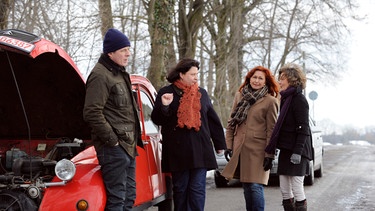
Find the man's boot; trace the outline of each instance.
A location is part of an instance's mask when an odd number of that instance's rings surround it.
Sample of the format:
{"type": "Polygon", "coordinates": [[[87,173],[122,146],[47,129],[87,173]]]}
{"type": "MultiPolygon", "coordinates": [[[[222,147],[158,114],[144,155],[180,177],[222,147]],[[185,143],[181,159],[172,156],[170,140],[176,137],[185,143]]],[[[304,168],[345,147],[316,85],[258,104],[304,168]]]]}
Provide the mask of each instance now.
{"type": "Polygon", "coordinates": [[[306,199],[302,201],[296,201],[295,205],[296,207],[296,211],[307,211],[307,203],[306,199]]]}
{"type": "Polygon", "coordinates": [[[290,199],[283,200],[282,202],[283,208],[284,206],[284,211],[295,211],[295,205],[294,198],[290,198],[290,199]]]}

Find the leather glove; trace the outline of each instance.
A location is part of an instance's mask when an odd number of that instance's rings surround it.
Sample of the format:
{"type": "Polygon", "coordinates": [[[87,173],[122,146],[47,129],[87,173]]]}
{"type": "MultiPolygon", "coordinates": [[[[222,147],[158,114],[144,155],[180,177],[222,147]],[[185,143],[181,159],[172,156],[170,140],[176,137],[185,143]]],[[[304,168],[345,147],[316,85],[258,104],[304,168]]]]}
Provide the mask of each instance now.
{"type": "Polygon", "coordinates": [[[224,153],[225,158],[228,162],[232,156],[232,149],[226,149],[224,152],[224,153]]]}
{"type": "Polygon", "coordinates": [[[301,160],[301,155],[297,154],[295,154],[293,153],[290,159],[290,162],[294,164],[300,164],[301,160]]]}
{"type": "Polygon", "coordinates": [[[273,165],[273,160],[274,160],[273,158],[265,157],[264,160],[263,165],[264,171],[267,171],[271,169],[273,165]]]}

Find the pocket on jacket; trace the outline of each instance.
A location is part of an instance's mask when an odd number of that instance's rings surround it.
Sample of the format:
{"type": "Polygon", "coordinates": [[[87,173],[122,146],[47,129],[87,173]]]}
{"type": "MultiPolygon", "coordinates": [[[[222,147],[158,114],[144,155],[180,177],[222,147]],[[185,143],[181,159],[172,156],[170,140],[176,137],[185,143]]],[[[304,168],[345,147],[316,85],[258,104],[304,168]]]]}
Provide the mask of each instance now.
{"type": "Polygon", "coordinates": [[[126,124],[115,128],[116,132],[116,133],[121,140],[129,144],[133,144],[134,142],[134,125],[132,124],[126,124]]]}
{"type": "Polygon", "coordinates": [[[266,132],[254,132],[254,137],[258,139],[266,139],[266,134],[267,136],[266,132]]]}
{"type": "Polygon", "coordinates": [[[126,93],[125,84],[121,83],[118,83],[114,85],[113,90],[113,100],[114,104],[118,107],[122,107],[126,105],[126,93]]]}
{"type": "Polygon", "coordinates": [[[266,132],[262,131],[254,131],[253,134],[253,138],[252,143],[256,144],[263,145],[266,143],[266,132]]]}

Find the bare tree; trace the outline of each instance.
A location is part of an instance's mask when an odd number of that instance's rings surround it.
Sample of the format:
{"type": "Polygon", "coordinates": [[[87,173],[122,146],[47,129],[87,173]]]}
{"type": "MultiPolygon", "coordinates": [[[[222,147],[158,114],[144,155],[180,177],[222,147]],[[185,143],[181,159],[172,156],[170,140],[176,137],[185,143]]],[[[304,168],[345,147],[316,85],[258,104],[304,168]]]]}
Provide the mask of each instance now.
{"type": "Polygon", "coordinates": [[[204,1],[202,0],[194,0],[190,1],[184,0],[179,0],[178,7],[178,38],[177,42],[179,55],[180,58],[188,57],[193,58],[195,57],[196,47],[198,34],[199,30],[202,25],[203,21],[204,1]]]}
{"type": "Polygon", "coordinates": [[[153,84],[157,90],[162,87],[165,83],[165,63],[168,47],[170,40],[172,28],[172,19],[171,14],[173,14],[174,8],[174,0],[164,1],[153,0],[149,1],[143,1],[148,15],[148,28],[151,40],[151,60],[147,75],[149,79],[153,84]]]}
{"type": "MultiPolygon", "coordinates": [[[[133,52],[132,57],[134,58],[138,58],[138,54],[141,49],[138,46],[142,39],[141,33],[142,18],[136,18],[142,16],[142,8],[141,3],[135,0],[133,0],[130,7],[131,9],[130,13],[132,18],[126,18],[126,16],[121,16],[121,25],[123,29],[124,30],[128,28],[132,29],[131,30],[130,38],[132,41],[131,45],[132,45],[133,52]]],[[[132,59],[130,62],[130,68],[126,68],[132,74],[137,73],[137,69],[139,71],[137,64],[138,59],[132,59]]],[[[126,7],[119,7],[121,8],[119,14],[126,14],[126,7]]]]}
{"type": "MultiPolygon", "coordinates": [[[[355,0],[250,0],[160,0],[112,0],[87,1],[79,0],[56,1],[50,0],[36,1],[28,0],[20,1],[0,0],[0,8],[10,8],[6,27],[19,29],[34,33],[53,41],[64,48],[78,65],[83,74],[87,74],[100,56],[103,37],[108,28],[115,27],[124,32],[131,40],[134,59],[129,64],[128,70],[132,73],[146,75],[158,89],[166,82],[165,75],[168,68],[176,63],[177,58],[188,57],[196,57],[201,63],[201,71],[200,84],[206,87],[214,102],[215,108],[224,123],[228,117],[233,97],[242,80],[242,76],[251,68],[257,65],[262,65],[276,72],[285,62],[296,62],[304,66],[309,80],[316,80],[320,78],[338,77],[345,69],[345,39],[348,33],[345,20],[353,15],[355,0]],[[10,3],[9,7],[4,7],[4,3],[10,3]]],[[[0,17],[4,17],[7,12],[2,12],[0,17]]]]}
{"type": "Polygon", "coordinates": [[[9,2],[12,0],[0,0],[0,29],[6,29],[7,27],[9,11],[11,3],[9,2]]]}
{"type": "Polygon", "coordinates": [[[227,102],[228,108],[231,108],[231,103],[233,98],[239,87],[242,80],[242,72],[243,68],[242,64],[243,48],[243,40],[244,35],[243,33],[244,13],[247,12],[245,5],[245,0],[235,0],[231,2],[230,0],[231,4],[228,11],[229,15],[229,30],[228,45],[227,43],[228,49],[228,57],[226,62],[228,73],[228,94],[225,98],[230,100],[227,102]]]}
{"type": "Polygon", "coordinates": [[[229,108],[227,104],[227,77],[227,67],[226,65],[228,52],[228,48],[227,44],[228,40],[228,35],[227,31],[229,23],[229,17],[228,10],[229,8],[228,1],[213,1],[207,5],[210,7],[209,11],[211,11],[204,20],[205,25],[207,29],[210,34],[215,46],[215,52],[213,56],[213,61],[215,68],[215,78],[214,101],[214,106],[220,117],[222,117],[222,121],[228,117],[229,108]]]}
{"type": "Polygon", "coordinates": [[[243,68],[242,61],[243,53],[244,37],[242,25],[245,21],[243,18],[246,14],[263,1],[259,0],[250,2],[242,0],[233,0],[231,1],[213,1],[208,4],[207,16],[204,20],[204,23],[214,42],[215,48],[215,52],[213,56],[213,62],[215,66],[215,89],[214,93],[215,105],[214,103],[215,108],[222,120],[222,122],[226,122],[232,105],[234,94],[238,89],[241,79],[243,68]]]}
{"type": "Polygon", "coordinates": [[[101,25],[100,25],[102,37],[104,37],[105,34],[109,28],[113,28],[113,19],[112,10],[111,1],[107,0],[99,0],[99,12],[101,23],[101,25]]]}
{"type": "Polygon", "coordinates": [[[247,22],[248,26],[252,26],[251,31],[246,33],[255,35],[248,38],[247,46],[253,51],[257,50],[252,59],[274,70],[275,75],[278,69],[287,62],[295,62],[303,65],[309,79],[316,80],[322,77],[328,77],[337,78],[341,71],[345,71],[345,62],[337,62],[337,58],[346,58],[344,40],[348,33],[344,20],[351,16],[355,5],[350,1],[337,1],[331,0],[323,1],[315,0],[311,1],[301,0],[287,1],[289,0],[277,0],[272,2],[263,2],[258,9],[251,12],[247,18],[248,21],[252,17],[257,17],[256,21],[247,22]]]}

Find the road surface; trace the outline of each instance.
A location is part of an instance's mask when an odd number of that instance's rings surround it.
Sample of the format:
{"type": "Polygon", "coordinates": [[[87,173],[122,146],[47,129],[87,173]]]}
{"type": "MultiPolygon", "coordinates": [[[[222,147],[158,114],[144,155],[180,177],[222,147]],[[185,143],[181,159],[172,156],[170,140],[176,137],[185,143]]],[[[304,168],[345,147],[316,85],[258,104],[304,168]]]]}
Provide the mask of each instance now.
{"type": "MultiPolygon", "coordinates": [[[[325,147],[323,177],[316,178],[313,186],[305,186],[305,190],[308,203],[308,211],[323,211],[327,210],[332,211],[375,211],[375,146],[362,146],[350,145],[334,146],[330,145],[325,147]]],[[[243,196],[243,191],[241,187],[235,184],[234,186],[225,188],[216,188],[212,176],[208,175],[207,182],[206,205],[204,210],[211,211],[228,211],[245,210],[245,202],[243,196]]],[[[277,185],[278,184],[265,187],[266,211],[282,211],[281,198],[281,194],[277,185]]]]}
{"type": "MultiPolygon", "coordinates": [[[[375,211],[375,146],[342,145],[338,146],[329,145],[325,147],[323,159],[323,177],[319,178],[315,178],[315,183],[311,186],[305,186],[305,190],[308,203],[308,211],[375,211]]],[[[214,182],[212,171],[208,173],[207,179],[205,211],[245,211],[245,203],[243,195],[243,190],[239,183],[231,183],[231,187],[221,188],[216,188],[214,182]]],[[[265,187],[266,211],[283,211],[281,194],[276,183],[265,187]]],[[[149,209],[149,211],[157,211],[156,206],[149,209]]]]}

